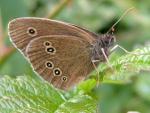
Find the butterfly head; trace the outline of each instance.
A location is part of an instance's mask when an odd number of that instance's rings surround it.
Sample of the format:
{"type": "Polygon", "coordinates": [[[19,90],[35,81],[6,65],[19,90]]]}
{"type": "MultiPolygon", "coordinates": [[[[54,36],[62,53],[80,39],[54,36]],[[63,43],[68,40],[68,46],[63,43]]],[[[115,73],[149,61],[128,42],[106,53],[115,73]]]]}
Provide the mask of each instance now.
{"type": "Polygon", "coordinates": [[[93,45],[92,50],[92,60],[95,61],[105,61],[105,54],[106,56],[107,58],[110,52],[109,51],[111,47],[113,47],[114,44],[116,40],[115,36],[112,34],[110,34],[106,33],[108,34],[99,35],[96,41],[93,45]]]}
{"type": "Polygon", "coordinates": [[[99,37],[101,38],[99,39],[101,42],[101,47],[104,48],[109,48],[113,46],[116,41],[116,39],[114,35],[112,34],[105,34],[99,37]]]}

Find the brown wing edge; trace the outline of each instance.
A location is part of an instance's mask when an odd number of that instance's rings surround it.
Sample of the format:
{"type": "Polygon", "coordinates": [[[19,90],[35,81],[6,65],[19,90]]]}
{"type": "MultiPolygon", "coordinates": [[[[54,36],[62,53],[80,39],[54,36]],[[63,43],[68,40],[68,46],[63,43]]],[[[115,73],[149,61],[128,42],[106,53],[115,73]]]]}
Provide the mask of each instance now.
{"type": "MultiPolygon", "coordinates": [[[[97,34],[86,29],[78,26],[70,23],[64,22],[58,20],[54,20],[45,18],[33,17],[19,17],[21,18],[16,18],[12,20],[8,23],[8,30],[9,32],[10,26],[10,25],[18,20],[27,19],[43,20],[51,21],[52,22],[56,22],[61,24],[66,25],[69,27],[74,28],[77,30],[79,30],[83,33],[88,35],[87,36],[91,37],[89,39],[89,43],[91,39],[92,40],[94,37],[96,40],[97,34]]],[[[8,31],[8,35],[10,36],[10,34],[8,31]]]]}

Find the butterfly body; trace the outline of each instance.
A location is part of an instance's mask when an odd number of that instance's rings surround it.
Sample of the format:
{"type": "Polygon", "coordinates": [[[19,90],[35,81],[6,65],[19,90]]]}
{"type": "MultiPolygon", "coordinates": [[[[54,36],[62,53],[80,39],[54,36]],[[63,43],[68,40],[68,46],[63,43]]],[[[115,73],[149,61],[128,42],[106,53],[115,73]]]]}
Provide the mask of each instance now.
{"type": "Polygon", "coordinates": [[[24,55],[28,59],[32,66],[34,70],[46,80],[51,83],[58,88],[66,90],[78,83],[80,81],[85,79],[88,75],[94,68],[92,64],[94,60],[97,60],[98,62],[105,61],[105,58],[101,50],[102,47],[108,57],[109,53],[109,47],[113,44],[114,40],[114,36],[110,34],[98,35],[83,28],[70,24],[58,21],[39,18],[32,18],[20,18],[13,20],[9,23],[9,34],[13,43],[24,55]]]}
{"type": "Polygon", "coordinates": [[[93,45],[92,50],[91,58],[93,61],[97,61],[101,62],[106,60],[101,49],[103,48],[106,55],[108,57],[110,53],[109,50],[109,48],[113,46],[115,39],[115,37],[111,34],[102,34],[104,35],[99,35],[97,38],[97,39],[93,45]]]}

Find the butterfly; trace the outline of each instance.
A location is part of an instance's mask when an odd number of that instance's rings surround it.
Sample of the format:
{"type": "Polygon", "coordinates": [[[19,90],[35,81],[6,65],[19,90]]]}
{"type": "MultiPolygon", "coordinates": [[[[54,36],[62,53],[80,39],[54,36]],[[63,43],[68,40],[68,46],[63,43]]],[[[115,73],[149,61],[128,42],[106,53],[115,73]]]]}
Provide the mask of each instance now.
{"type": "Polygon", "coordinates": [[[18,18],[11,21],[8,26],[9,34],[11,40],[16,48],[20,50],[23,55],[28,59],[32,66],[35,71],[47,81],[54,85],[56,87],[60,89],[67,90],[74,86],[81,81],[88,77],[89,74],[95,69],[93,65],[97,65],[101,62],[106,61],[106,57],[108,57],[110,53],[110,47],[112,47],[115,41],[115,37],[112,33],[108,33],[99,35],[95,33],[89,31],[76,25],[59,21],[42,18],[26,17],[21,17],[23,18],[18,18]]]}

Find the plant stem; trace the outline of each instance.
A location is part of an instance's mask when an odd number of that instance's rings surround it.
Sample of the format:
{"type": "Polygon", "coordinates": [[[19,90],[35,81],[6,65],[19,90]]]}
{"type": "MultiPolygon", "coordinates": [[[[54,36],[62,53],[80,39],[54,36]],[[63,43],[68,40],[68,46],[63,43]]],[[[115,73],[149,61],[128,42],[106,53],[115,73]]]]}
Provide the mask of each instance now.
{"type": "Polygon", "coordinates": [[[52,11],[50,11],[50,13],[45,17],[48,18],[50,18],[48,19],[56,17],[63,9],[71,0],[62,0],[64,1],[60,0],[61,2],[52,9],[52,11]]]}
{"type": "Polygon", "coordinates": [[[11,55],[12,54],[17,50],[14,48],[8,48],[4,55],[2,57],[1,55],[0,61],[0,65],[1,63],[0,68],[1,68],[3,64],[7,61],[7,58],[8,60],[11,55]]]}

